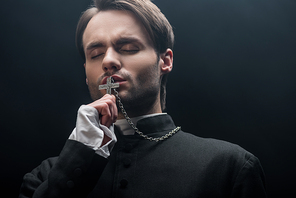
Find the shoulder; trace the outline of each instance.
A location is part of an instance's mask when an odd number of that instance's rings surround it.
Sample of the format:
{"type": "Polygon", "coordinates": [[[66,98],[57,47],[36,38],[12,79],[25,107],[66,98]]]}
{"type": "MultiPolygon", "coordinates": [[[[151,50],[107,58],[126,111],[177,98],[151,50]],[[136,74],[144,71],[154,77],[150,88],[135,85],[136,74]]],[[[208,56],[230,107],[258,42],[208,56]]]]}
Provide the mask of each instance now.
{"type": "Polygon", "coordinates": [[[187,133],[180,131],[180,133],[174,138],[176,142],[175,145],[177,148],[175,151],[181,150],[182,152],[177,155],[184,158],[181,160],[186,162],[186,169],[190,170],[193,175],[197,175],[202,178],[202,183],[209,187],[213,182],[216,184],[220,183],[222,186],[230,184],[234,197],[243,197],[243,193],[248,197],[265,197],[265,176],[262,167],[258,158],[248,151],[240,146],[226,141],[210,138],[203,138],[187,133]]]}
{"type": "Polygon", "coordinates": [[[257,161],[257,158],[251,153],[246,150],[240,146],[236,144],[221,140],[210,138],[202,138],[186,132],[180,131],[176,139],[178,145],[180,149],[191,153],[192,152],[196,154],[195,156],[199,156],[198,158],[202,157],[203,159],[213,161],[219,162],[224,161],[229,163],[234,162],[242,164],[246,163],[248,161],[257,161]]]}
{"type": "Polygon", "coordinates": [[[226,141],[210,138],[203,138],[184,132],[179,131],[182,132],[174,139],[178,139],[176,145],[177,149],[174,151],[180,150],[185,159],[190,160],[193,164],[197,165],[202,165],[203,167],[207,167],[207,170],[216,174],[223,172],[233,175],[247,175],[241,173],[253,172],[262,174],[262,168],[259,159],[251,153],[245,149],[238,145],[226,141]]]}
{"type": "Polygon", "coordinates": [[[232,143],[222,140],[211,138],[205,138],[197,136],[187,132],[181,131],[178,133],[179,137],[175,139],[179,139],[177,141],[187,142],[190,143],[185,145],[189,145],[198,147],[202,147],[206,149],[219,151],[224,150],[222,151],[236,150],[243,151],[244,149],[238,145],[233,143],[232,143]]]}

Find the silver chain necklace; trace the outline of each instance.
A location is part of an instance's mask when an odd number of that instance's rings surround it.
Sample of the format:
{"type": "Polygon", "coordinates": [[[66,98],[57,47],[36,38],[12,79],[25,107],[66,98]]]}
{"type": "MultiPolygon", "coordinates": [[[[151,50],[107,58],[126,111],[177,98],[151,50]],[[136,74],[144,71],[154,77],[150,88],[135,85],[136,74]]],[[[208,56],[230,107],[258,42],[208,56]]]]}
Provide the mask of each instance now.
{"type": "MultiPolygon", "coordinates": [[[[155,138],[147,136],[148,135],[143,134],[143,132],[139,131],[139,130],[134,124],[127,114],[127,113],[124,108],[120,98],[119,95],[118,91],[115,88],[117,87],[112,87],[113,89],[118,102],[118,104],[123,114],[129,125],[133,128],[135,132],[145,139],[150,141],[154,141],[157,142],[165,140],[172,136],[176,133],[181,129],[181,127],[177,127],[170,132],[160,137],[155,138]]],[[[111,79],[112,83],[114,83],[114,81],[112,77],[108,77],[111,79]]],[[[119,88],[119,85],[118,86],[119,88]]]]}

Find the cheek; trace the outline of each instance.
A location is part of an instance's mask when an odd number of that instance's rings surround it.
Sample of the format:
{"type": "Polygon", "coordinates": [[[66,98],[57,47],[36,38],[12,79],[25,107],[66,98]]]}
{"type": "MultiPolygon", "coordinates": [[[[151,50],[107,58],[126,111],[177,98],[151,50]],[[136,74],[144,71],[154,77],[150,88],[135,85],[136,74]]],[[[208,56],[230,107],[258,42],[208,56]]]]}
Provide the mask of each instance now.
{"type": "Polygon", "coordinates": [[[132,59],[131,58],[127,58],[124,62],[126,63],[125,65],[126,69],[130,71],[133,75],[142,74],[142,73],[151,72],[152,69],[155,69],[156,66],[155,65],[157,60],[157,56],[153,50],[150,51],[152,52],[148,52],[144,53],[138,55],[132,59]]]}
{"type": "Polygon", "coordinates": [[[158,64],[157,64],[154,62],[148,66],[142,67],[142,69],[137,72],[136,77],[138,83],[142,86],[146,85],[147,86],[151,86],[159,83],[160,73],[158,68],[158,64]]]}
{"type": "Polygon", "coordinates": [[[98,78],[103,74],[103,70],[99,67],[88,65],[86,67],[85,65],[85,70],[86,76],[88,80],[89,81],[94,82],[92,81],[97,81],[98,78]]]}

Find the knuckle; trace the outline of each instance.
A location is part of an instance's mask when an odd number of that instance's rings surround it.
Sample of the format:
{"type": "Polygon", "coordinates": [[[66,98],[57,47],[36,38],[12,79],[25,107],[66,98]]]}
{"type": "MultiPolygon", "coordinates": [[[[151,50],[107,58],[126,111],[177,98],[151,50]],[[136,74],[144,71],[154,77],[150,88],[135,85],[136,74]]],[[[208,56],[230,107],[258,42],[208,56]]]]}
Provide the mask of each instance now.
{"type": "Polygon", "coordinates": [[[109,105],[107,103],[103,103],[102,102],[101,107],[105,109],[105,108],[109,108],[109,105]]]}

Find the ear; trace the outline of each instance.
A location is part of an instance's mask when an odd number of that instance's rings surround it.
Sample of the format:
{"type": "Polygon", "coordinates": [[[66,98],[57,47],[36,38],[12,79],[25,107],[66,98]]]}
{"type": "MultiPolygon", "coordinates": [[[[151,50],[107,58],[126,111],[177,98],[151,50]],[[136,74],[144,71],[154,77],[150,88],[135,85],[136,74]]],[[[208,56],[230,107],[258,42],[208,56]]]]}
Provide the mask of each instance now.
{"type": "Polygon", "coordinates": [[[160,57],[160,65],[161,73],[162,75],[171,72],[171,71],[173,67],[173,52],[172,50],[168,48],[165,53],[161,54],[160,57]]]}

